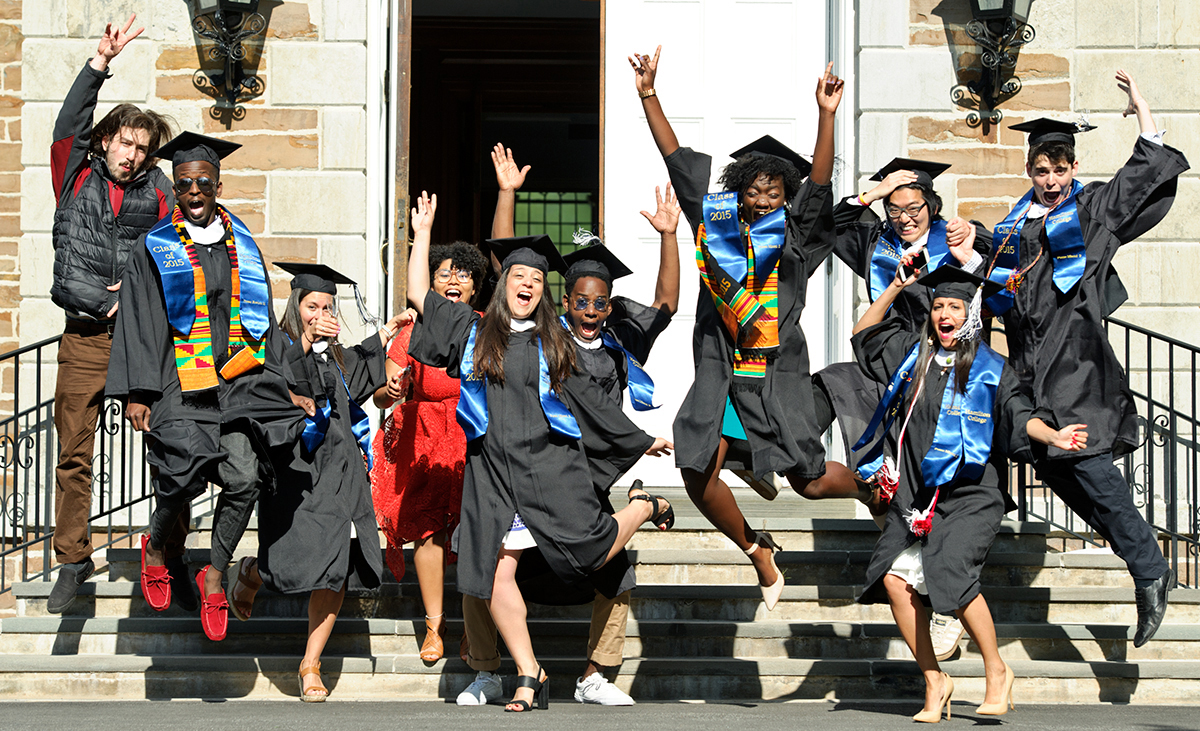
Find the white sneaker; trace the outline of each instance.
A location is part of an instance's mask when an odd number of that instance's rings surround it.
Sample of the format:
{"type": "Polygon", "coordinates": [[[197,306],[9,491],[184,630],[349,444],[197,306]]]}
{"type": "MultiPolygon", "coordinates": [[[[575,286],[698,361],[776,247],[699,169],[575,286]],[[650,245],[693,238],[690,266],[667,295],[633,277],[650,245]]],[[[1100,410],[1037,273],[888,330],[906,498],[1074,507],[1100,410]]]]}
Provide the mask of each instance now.
{"type": "Polygon", "coordinates": [[[487,671],[479,671],[474,681],[463,691],[458,696],[456,702],[458,706],[480,706],[500,699],[503,692],[502,682],[500,676],[487,671]]]}
{"type": "Polygon", "coordinates": [[[628,695],[611,683],[600,672],[595,672],[586,678],[578,678],[574,697],[577,702],[588,704],[597,704],[607,706],[625,706],[634,705],[635,701],[628,695]]]}
{"type": "Polygon", "coordinates": [[[954,655],[965,632],[965,628],[959,619],[953,616],[938,614],[934,614],[930,622],[930,631],[932,643],[936,658],[939,662],[947,660],[954,655]]]}

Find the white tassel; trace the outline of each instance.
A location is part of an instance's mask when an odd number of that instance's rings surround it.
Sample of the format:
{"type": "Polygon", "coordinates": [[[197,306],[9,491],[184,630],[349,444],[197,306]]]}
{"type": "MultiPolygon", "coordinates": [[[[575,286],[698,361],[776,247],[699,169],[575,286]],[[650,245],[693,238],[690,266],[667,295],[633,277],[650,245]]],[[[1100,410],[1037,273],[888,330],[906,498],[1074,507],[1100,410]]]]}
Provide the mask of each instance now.
{"type": "Polygon", "coordinates": [[[574,232],[573,237],[573,243],[577,246],[585,246],[595,244],[601,244],[602,242],[600,238],[590,231],[581,228],[574,232]]]}
{"type": "Polygon", "coordinates": [[[966,319],[961,327],[955,332],[953,337],[960,342],[970,340],[981,336],[983,330],[982,315],[982,286],[976,292],[969,305],[966,319]]]}

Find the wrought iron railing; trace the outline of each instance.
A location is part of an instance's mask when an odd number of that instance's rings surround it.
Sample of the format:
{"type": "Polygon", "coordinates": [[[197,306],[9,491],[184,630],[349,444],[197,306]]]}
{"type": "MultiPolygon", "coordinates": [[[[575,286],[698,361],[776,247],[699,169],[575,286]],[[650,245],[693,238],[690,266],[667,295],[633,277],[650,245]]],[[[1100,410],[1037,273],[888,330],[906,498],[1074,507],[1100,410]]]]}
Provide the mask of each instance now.
{"type": "MultiPolygon", "coordinates": [[[[1182,585],[1193,587],[1200,585],[1200,427],[1198,416],[1197,376],[1200,368],[1200,348],[1122,320],[1108,318],[1105,322],[1110,342],[1128,377],[1137,410],[1141,435],[1139,447],[1118,461],[1140,511],[1159,536],[1163,552],[1182,585]]],[[[1034,476],[1028,468],[1015,467],[1020,519],[1044,520],[1054,528],[1088,544],[1103,545],[1105,541],[1034,476]]]]}
{"type": "MultiPolygon", "coordinates": [[[[57,373],[57,351],[61,335],[0,355],[0,382],[5,386],[0,397],[0,469],[4,475],[0,488],[0,594],[8,592],[17,581],[50,580],[54,564],[52,542],[55,518],[55,471],[59,455],[59,443],[54,425],[54,396],[57,373]]],[[[101,406],[93,455],[93,504],[89,521],[93,549],[98,551],[109,547],[134,546],[137,534],[148,524],[152,491],[142,435],[129,427],[120,401],[108,399],[101,406]]],[[[200,505],[211,500],[211,493],[199,499],[200,505]]]]}

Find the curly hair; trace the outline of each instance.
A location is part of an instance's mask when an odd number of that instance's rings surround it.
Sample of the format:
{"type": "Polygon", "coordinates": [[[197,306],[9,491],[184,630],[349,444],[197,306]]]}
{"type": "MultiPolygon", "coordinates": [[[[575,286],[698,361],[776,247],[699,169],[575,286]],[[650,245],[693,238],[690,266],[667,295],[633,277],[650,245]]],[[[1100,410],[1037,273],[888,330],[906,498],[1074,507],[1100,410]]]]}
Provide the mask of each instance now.
{"type": "Polygon", "coordinates": [[[1027,164],[1032,168],[1039,157],[1045,156],[1049,162],[1053,163],[1064,161],[1070,166],[1076,161],[1074,144],[1061,141],[1047,141],[1031,146],[1027,158],[1027,164]]]}
{"type": "Polygon", "coordinates": [[[441,263],[447,259],[451,260],[452,268],[470,271],[477,287],[482,282],[488,267],[486,260],[478,248],[464,241],[455,241],[451,243],[432,246],[429,253],[429,266],[431,278],[433,277],[441,263]]]}
{"type": "Polygon", "coordinates": [[[799,191],[804,179],[794,165],[780,158],[771,156],[759,156],[747,154],[726,165],[722,172],[718,182],[725,190],[743,193],[762,175],[782,178],[784,183],[785,196],[789,201],[799,191]]]}
{"type": "MultiPolygon", "coordinates": [[[[125,103],[115,107],[98,122],[94,126],[91,133],[89,152],[93,155],[103,159],[105,155],[103,141],[114,136],[123,128],[142,129],[148,133],[148,152],[154,152],[172,138],[172,119],[148,109],[143,110],[132,104],[125,103]]],[[[143,169],[154,163],[153,158],[147,156],[143,169]]]]}

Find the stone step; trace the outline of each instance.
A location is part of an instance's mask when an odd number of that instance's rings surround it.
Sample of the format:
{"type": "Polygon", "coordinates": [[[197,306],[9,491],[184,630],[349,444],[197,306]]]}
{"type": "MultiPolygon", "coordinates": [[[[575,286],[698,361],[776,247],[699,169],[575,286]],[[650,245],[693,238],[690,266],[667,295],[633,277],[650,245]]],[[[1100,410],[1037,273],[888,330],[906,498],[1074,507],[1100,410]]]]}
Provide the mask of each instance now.
{"type": "MultiPolygon", "coordinates": [[[[114,699],[231,698],[283,699],[298,696],[298,656],[200,655],[156,656],[122,655],[76,655],[52,656],[0,655],[0,683],[11,696],[34,698],[114,699]]],[[[821,659],[733,659],[726,657],[627,659],[616,678],[616,684],[639,700],[911,699],[920,697],[924,686],[915,662],[901,660],[821,659]]],[[[1135,662],[1076,662],[1014,661],[1014,700],[1021,703],[1193,703],[1200,688],[1200,661],[1159,661],[1135,662]]],[[[458,658],[428,666],[411,656],[341,657],[327,654],[321,664],[332,699],[453,698],[474,676],[458,658]]],[[[943,663],[943,668],[956,680],[955,711],[968,711],[983,698],[984,684],[982,662],[970,658],[943,663]]],[[[551,696],[560,701],[569,698],[583,662],[576,657],[541,657],[551,679],[551,696]]],[[[501,668],[511,692],[513,667],[507,662],[501,668]]]]}
{"type": "MultiPolygon", "coordinates": [[[[756,585],[657,584],[646,583],[636,589],[631,606],[636,618],[666,620],[691,619],[738,621],[765,619],[796,621],[891,621],[890,610],[884,605],[861,605],[853,602],[859,586],[790,585],[785,588],[779,605],[768,615],[756,585]]],[[[1132,624],[1136,616],[1133,589],[1122,587],[1088,587],[1056,586],[1015,587],[984,586],[984,593],[998,622],[1090,622],[1132,624]]],[[[146,606],[136,582],[86,582],[69,611],[69,616],[126,617],[187,616],[175,606],[160,614],[146,606]]],[[[348,593],[342,614],[347,617],[402,617],[423,615],[416,584],[387,584],[374,591],[348,593]]],[[[283,596],[263,590],[256,601],[255,612],[260,617],[306,617],[307,598],[302,595],[283,596]]],[[[20,616],[47,616],[45,605],[52,583],[34,582],[14,586],[20,616]]],[[[1169,619],[1173,622],[1200,621],[1200,589],[1178,589],[1171,592],[1169,619]]],[[[557,607],[530,605],[531,618],[588,617],[589,607],[557,607]]],[[[460,617],[461,605],[450,595],[446,604],[449,617],[460,617]]]]}
{"type": "MultiPolygon", "coordinates": [[[[256,618],[244,623],[231,620],[227,640],[213,643],[201,633],[198,618],[138,618],[30,617],[4,619],[0,631],[0,654],[78,655],[117,654],[152,655],[266,655],[289,651],[303,653],[307,629],[307,619],[256,618]]],[[[828,623],[763,621],[753,622],[629,620],[625,656],[646,658],[725,657],[739,658],[910,659],[909,652],[893,622],[828,623]]],[[[996,626],[1002,656],[1009,662],[1032,660],[1077,661],[1124,661],[1191,660],[1197,657],[1200,628],[1190,624],[1163,624],[1154,641],[1139,649],[1132,646],[1132,628],[1123,625],[1012,623],[996,626]]],[[[421,617],[398,619],[340,619],[325,651],[331,655],[417,655],[425,630],[421,617]]],[[[529,626],[538,655],[569,657],[583,652],[588,639],[589,621],[582,619],[531,619],[529,626]]],[[[462,630],[460,621],[450,621],[447,646],[455,653],[462,630]]],[[[980,659],[976,647],[965,637],[958,657],[980,659]]]]}

